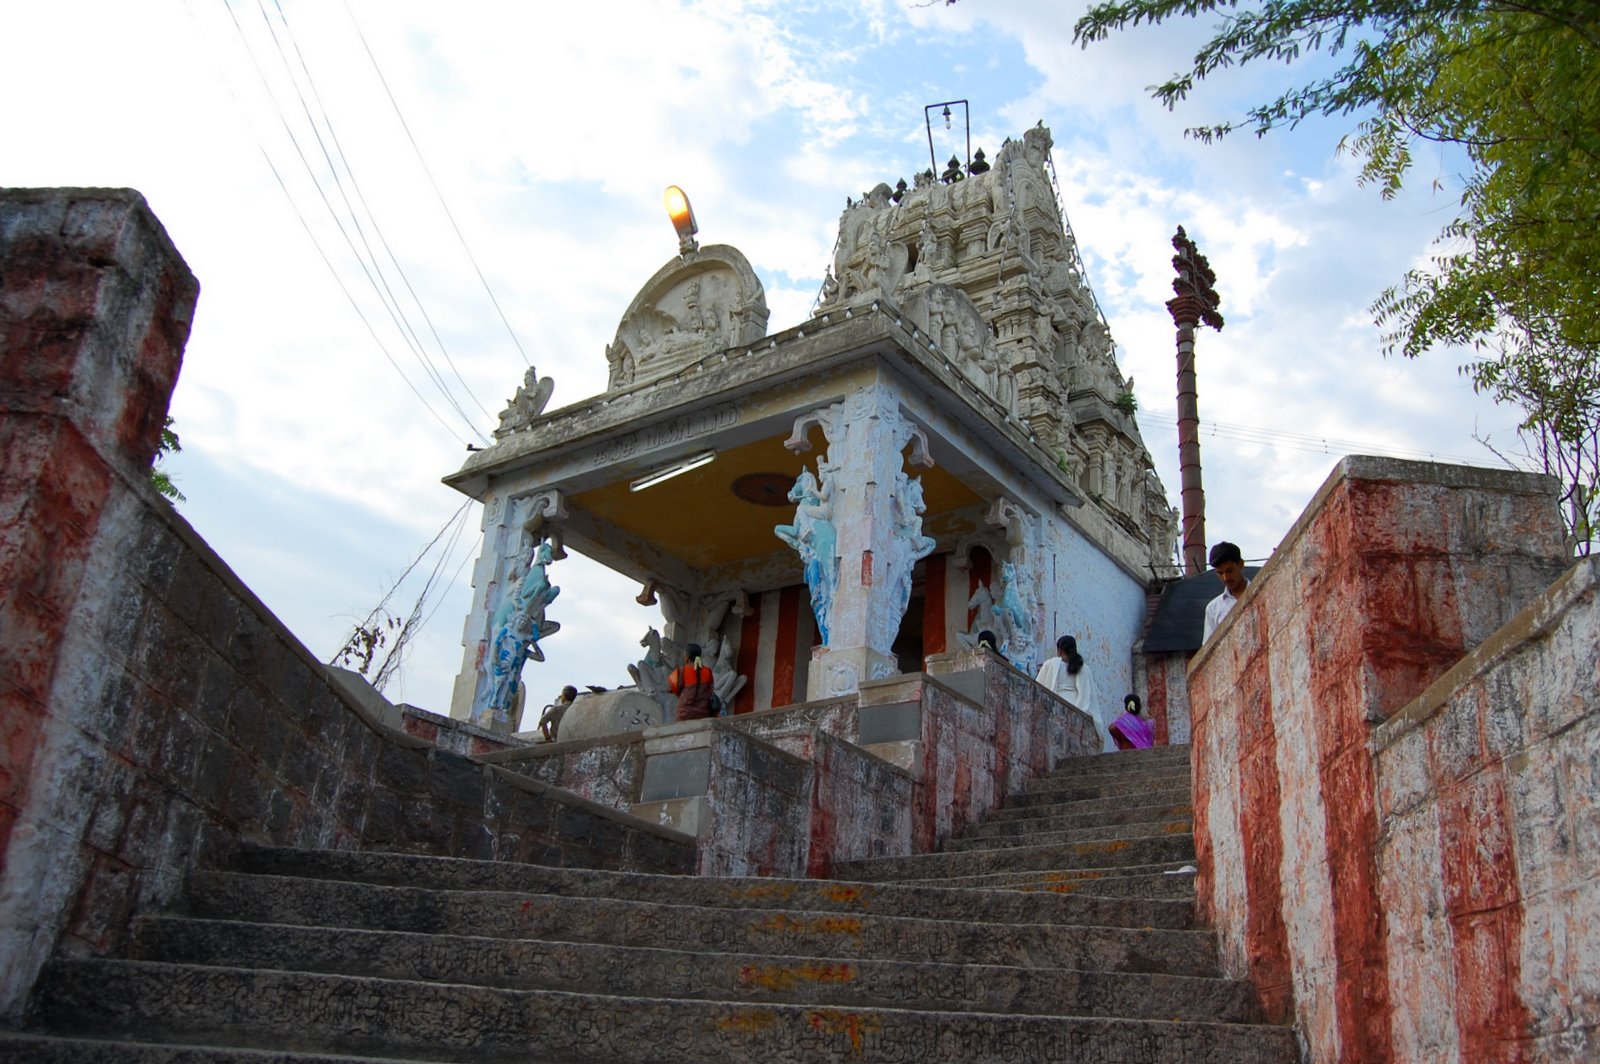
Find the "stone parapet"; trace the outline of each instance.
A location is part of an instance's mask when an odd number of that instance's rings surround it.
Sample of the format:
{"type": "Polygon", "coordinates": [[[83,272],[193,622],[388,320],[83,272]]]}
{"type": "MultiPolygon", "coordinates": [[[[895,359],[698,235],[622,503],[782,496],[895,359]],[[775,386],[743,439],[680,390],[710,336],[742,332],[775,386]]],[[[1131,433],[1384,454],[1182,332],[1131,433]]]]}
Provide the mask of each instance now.
{"type": "Polygon", "coordinates": [[[827,875],[840,862],[930,852],[951,836],[972,828],[1004,800],[1067,757],[1099,752],[1098,739],[1088,717],[1044,689],[999,657],[984,651],[963,651],[930,658],[943,675],[912,674],[863,683],[855,695],[721,719],[686,722],[595,740],[566,742],[484,755],[483,760],[693,836],[698,844],[702,875],[827,875]]]}
{"type": "Polygon", "coordinates": [[[1600,561],[1585,559],[1373,734],[1378,815],[1377,891],[1388,928],[1390,984],[1411,989],[1402,1000],[1427,1001],[1427,1008],[1397,1007],[1392,1026],[1393,1060],[1507,1060],[1510,1045],[1529,1060],[1562,1061],[1593,1059],[1600,1022],[1600,977],[1591,961],[1600,955],[1600,792],[1595,752],[1600,749],[1600,561]]]}
{"type": "Polygon", "coordinates": [[[334,686],[326,670],[238,579],[147,481],[196,290],[192,278],[136,192],[0,193],[0,263],[4,384],[0,392],[0,719],[0,1024],[17,1019],[41,965],[52,952],[96,953],[117,947],[135,909],[161,906],[175,897],[195,861],[222,858],[242,842],[352,849],[371,847],[655,871],[687,871],[693,863],[691,840],[392,731],[334,686]]]}
{"type": "MultiPolygon", "coordinates": [[[[1407,964],[1415,943],[1438,937],[1415,897],[1400,906],[1380,864],[1392,827],[1380,791],[1373,732],[1498,631],[1568,566],[1551,479],[1536,475],[1356,457],[1341,462],[1211,641],[1195,657],[1188,673],[1194,766],[1197,899],[1202,919],[1216,926],[1226,973],[1252,978],[1269,1017],[1297,1022],[1316,1062],[1431,1059],[1402,1050],[1408,1024],[1436,1025],[1452,989],[1415,979],[1407,964]]],[[[1462,865],[1483,870],[1481,854],[1462,865]]]]}

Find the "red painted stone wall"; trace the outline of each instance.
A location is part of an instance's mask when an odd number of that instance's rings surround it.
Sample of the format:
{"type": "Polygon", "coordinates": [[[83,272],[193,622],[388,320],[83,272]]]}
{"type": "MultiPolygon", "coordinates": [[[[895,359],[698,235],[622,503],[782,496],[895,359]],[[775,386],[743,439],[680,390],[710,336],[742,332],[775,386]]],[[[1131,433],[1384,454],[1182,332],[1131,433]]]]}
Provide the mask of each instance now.
{"type": "Polygon", "coordinates": [[[1600,803],[1600,562],[1587,558],[1373,735],[1380,839],[1377,854],[1377,890],[1388,919],[1391,984],[1432,1003],[1428,1009],[1397,1008],[1391,1033],[1396,1060],[1588,1061],[1600,1052],[1600,803]]]}
{"type": "Polygon", "coordinates": [[[1189,701],[1186,674],[1191,655],[1183,652],[1134,653],[1134,687],[1144,701],[1144,711],[1154,728],[1156,745],[1182,745],[1190,742],[1189,701]]]}
{"type": "Polygon", "coordinates": [[[40,967],[53,951],[94,952],[116,947],[135,908],[169,902],[195,861],[221,858],[242,842],[340,848],[364,847],[609,867],[690,870],[695,855],[689,841],[384,728],[338,694],[325,668],[283,628],[147,481],[195,295],[194,282],[139,195],[124,191],[0,191],[0,443],[0,860],[0,1024],[18,1018],[40,967]]]}
{"type": "MultiPolygon", "coordinates": [[[[1196,791],[1197,895],[1203,917],[1217,928],[1228,973],[1252,978],[1269,1015],[1301,1026],[1314,1061],[1416,1060],[1396,1048],[1401,1013],[1434,1007],[1415,985],[1395,982],[1396,954],[1413,948],[1405,936],[1429,933],[1408,925],[1396,927],[1383,895],[1377,854],[1388,830],[1379,814],[1371,733],[1541,592],[1567,565],[1550,480],[1530,475],[1351,457],[1338,466],[1213,640],[1195,658],[1188,674],[1196,791]]],[[[1504,1033],[1515,1026],[1497,1006],[1486,1025],[1504,1033]]],[[[1473,793],[1491,810],[1504,803],[1491,788],[1473,793]]]]}

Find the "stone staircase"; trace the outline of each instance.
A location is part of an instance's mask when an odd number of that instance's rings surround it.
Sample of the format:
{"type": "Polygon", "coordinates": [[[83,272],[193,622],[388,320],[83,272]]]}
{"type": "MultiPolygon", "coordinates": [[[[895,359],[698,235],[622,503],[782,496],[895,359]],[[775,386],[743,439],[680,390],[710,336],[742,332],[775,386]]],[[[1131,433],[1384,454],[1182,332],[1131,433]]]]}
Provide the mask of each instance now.
{"type": "Polygon", "coordinates": [[[184,912],[143,916],[125,958],[53,961],[35,995],[29,1033],[0,1034],[0,1058],[26,1063],[111,1061],[139,1064],[239,1061],[279,1064],[365,1060],[509,1061],[1063,1061],[1282,1064],[1298,1059],[1292,1030],[1258,1024],[1250,987],[1218,977],[1213,936],[1193,928],[1192,876],[1166,874],[1193,861],[1186,749],[1076,758],[939,854],[858,862],[833,881],[672,877],[374,853],[252,850],[229,868],[192,873],[184,912]]]}

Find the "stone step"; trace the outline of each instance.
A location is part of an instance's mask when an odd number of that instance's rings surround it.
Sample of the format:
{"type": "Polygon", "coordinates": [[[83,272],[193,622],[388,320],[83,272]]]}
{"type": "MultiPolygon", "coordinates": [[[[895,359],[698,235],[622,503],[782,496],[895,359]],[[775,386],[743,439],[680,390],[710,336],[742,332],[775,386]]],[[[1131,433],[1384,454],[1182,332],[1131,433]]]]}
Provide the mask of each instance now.
{"type": "Polygon", "coordinates": [[[1183,788],[1154,789],[1139,796],[1139,802],[1131,802],[1126,795],[1103,798],[1083,798],[1058,800],[1052,795],[1033,796],[1013,795],[1006,799],[1007,804],[991,812],[984,823],[1049,816],[1072,815],[1097,815],[1122,811],[1156,808],[1168,808],[1181,804],[1187,806],[1191,804],[1191,792],[1186,784],[1183,788]]]}
{"type": "Polygon", "coordinates": [[[507,989],[537,989],[631,996],[663,994],[705,1000],[876,1007],[1046,1015],[1075,1015],[1251,1023],[1257,1017],[1249,985],[1220,979],[1137,973],[1084,972],[1052,967],[1023,969],[985,964],[906,963],[875,960],[816,959],[575,943],[260,924],[150,916],[139,923],[132,953],[137,960],[356,975],[406,981],[441,979],[507,989]]]}
{"type": "Polygon", "coordinates": [[[994,922],[1077,923],[1110,926],[1186,929],[1193,927],[1193,909],[1174,903],[1087,897],[1052,900],[1019,897],[1010,891],[965,891],[881,883],[869,884],[807,879],[664,876],[389,853],[252,848],[240,852],[233,867],[242,872],[451,890],[483,890],[690,905],[714,908],[779,909],[994,922]]]}
{"type": "Polygon", "coordinates": [[[1024,832],[976,834],[946,840],[942,847],[944,852],[961,852],[1010,848],[1018,846],[1068,845],[1073,843],[1177,835],[1192,835],[1192,819],[1184,817],[1179,819],[1158,820],[1120,825],[1075,827],[1056,830],[1037,829],[1024,832]]]}
{"type": "Polygon", "coordinates": [[[1188,789],[1192,781],[1186,770],[1182,773],[1164,773],[1115,775],[1086,779],[1052,777],[1027,781],[1022,792],[1008,797],[1007,804],[1046,804],[1127,796],[1140,797],[1154,791],[1188,789]]]}
{"type": "Polygon", "coordinates": [[[1086,755],[1064,759],[1045,778],[1064,776],[1090,776],[1100,774],[1114,774],[1121,775],[1158,769],[1165,771],[1177,771],[1180,765],[1185,770],[1191,763],[1189,746],[1160,747],[1144,750],[1086,755]]]}
{"type": "Polygon", "coordinates": [[[797,910],[709,909],[696,906],[485,891],[446,891],[222,872],[197,872],[190,875],[188,897],[193,916],[319,926],[334,918],[344,927],[694,949],[833,958],[871,958],[950,963],[980,958],[992,964],[1216,976],[1215,942],[1207,932],[1050,924],[963,922],[797,910]]]}
{"type": "Polygon", "coordinates": [[[1055,893],[1060,894],[1179,900],[1192,905],[1194,874],[1178,872],[1184,865],[1173,864],[1125,868],[1099,869],[1036,870],[955,877],[932,877],[917,881],[926,886],[940,886],[1055,893]]]}
{"type": "MultiPolygon", "coordinates": [[[[1022,835],[1036,832],[1065,831],[1073,829],[1143,824],[1155,821],[1192,820],[1192,806],[1186,800],[1156,807],[1127,807],[1107,812],[1084,813],[1068,812],[1039,816],[997,818],[993,816],[960,837],[967,838],[1022,835]]],[[[1021,811],[1034,812],[1042,807],[1028,807],[1021,811]]],[[[1070,805],[1061,808],[1072,809],[1070,805]]]]}
{"type": "Polygon", "coordinates": [[[1005,848],[933,853],[841,863],[838,875],[868,881],[905,879],[911,881],[1041,869],[1101,868],[1168,863],[1181,864],[1196,859],[1192,834],[1178,835],[1089,841],[1062,845],[1018,845],[1005,848]]]}
{"type": "Polygon", "coordinates": [[[1263,1064],[1288,1064],[1296,1059],[1294,1035],[1290,1029],[1251,1025],[815,1006],[732,1003],[651,997],[602,996],[541,990],[515,990],[327,975],[121,961],[65,961],[47,969],[44,1021],[110,1034],[133,1027],[162,1037],[175,1030],[192,1039],[221,1037],[260,1046],[312,1043],[343,1051],[475,1061],[729,1062],[852,1061],[954,1061],[1083,1060],[1263,1064]]]}
{"type": "MultiPolygon", "coordinates": [[[[111,1039],[95,1039],[0,1031],[0,1060],[12,1064],[392,1064],[394,1057],[357,1056],[295,1051],[166,1043],[157,1044],[111,1039]]],[[[414,1064],[427,1064],[422,1058],[407,1057],[414,1064]]]]}

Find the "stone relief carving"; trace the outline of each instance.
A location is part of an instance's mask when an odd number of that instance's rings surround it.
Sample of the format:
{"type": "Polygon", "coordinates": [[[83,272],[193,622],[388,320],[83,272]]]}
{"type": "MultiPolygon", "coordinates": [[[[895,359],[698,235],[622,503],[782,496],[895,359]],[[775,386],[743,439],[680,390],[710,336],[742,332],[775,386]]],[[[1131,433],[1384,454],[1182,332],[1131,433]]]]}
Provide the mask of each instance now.
{"type": "Polygon", "coordinates": [[[529,659],[544,660],[538,642],[559,630],[560,624],[544,617],[544,608],[559,589],[548,589],[542,566],[565,557],[557,522],[568,516],[562,492],[552,489],[519,496],[497,496],[487,505],[484,528],[486,540],[495,554],[492,569],[483,591],[483,624],[472,661],[476,675],[471,715],[493,727],[513,726],[522,665],[529,659]]]}
{"type": "Polygon", "coordinates": [[[804,468],[787,496],[796,505],[796,515],[792,524],[774,526],[775,535],[799,553],[819,633],[824,647],[828,644],[832,606],[838,582],[837,531],[833,523],[832,480],[819,481],[809,468],[804,468]]]}
{"type": "Polygon", "coordinates": [[[1146,546],[1149,519],[1143,500],[1142,442],[1131,419],[1105,416],[1105,408],[1076,401],[1097,396],[1112,407],[1129,388],[1117,365],[1114,344],[1084,274],[1076,243],[1061,216],[1048,165],[1054,138],[1040,124],[1005,143],[990,167],[948,185],[927,174],[916,174],[912,187],[892,193],[886,183],[846,205],[818,311],[823,311],[887,293],[959,373],[1029,431],[1050,452],[1086,458],[1084,424],[1103,424],[1117,442],[1097,449],[1111,456],[1112,464],[1075,462],[1078,478],[1103,482],[1105,504],[1123,518],[1117,523],[1146,546]],[[1135,456],[1131,467],[1121,460],[1124,454],[1135,456]]]}
{"type": "Polygon", "coordinates": [[[980,583],[967,602],[967,612],[976,611],[967,631],[957,633],[957,639],[966,649],[977,646],[980,633],[986,630],[994,632],[996,628],[994,605],[994,599],[988,583],[980,583]]]}
{"type": "Polygon", "coordinates": [[[667,687],[670,673],[684,662],[689,643],[700,645],[702,662],[712,671],[715,691],[731,711],[732,700],[747,683],[749,678],[736,672],[737,640],[720,632],[730,612],[739,617],[749,610],[744,592],[707,594],[693,604],[689,594],[651,578],[636,599],[642,605],[660,604],[667,635],[651,627],[639,642],[647,651],[640,661],[626,667],[636,686],[663,706],[670,721],[677,702],[667,687]]]}
{"type": "Polygon", "coordinates": [[[829,274],[833,282],[831,286],[825,284],[818,312],[891,294],[905,273],[909,254],[907,244],[891,240],[888,227],[894,216],[891,189],[881,182],[858,202],[849,201],[840,221],[834,261],[829,274]]]}
{"type": "Polygon", "coordinates": [[[525,373],[524,381],[506,407],[499,415],[499,427],[496,433],[498,437],[526,428],[543,412],[553,392],[554,383],[550,377],[539,377],[535,367],[529,366],[525,373]]]}
{"type": "Polygon", "coordinates": [[[885,565],[887,577],[887,598],[882,608],[871,611],[871,628],[868,635],[868,645],[876,649],[892,645],[910,601],[915,563],[933,552],[937,541],[922,534],[922,515],[926,510],[920,478],[910,478],[900,470],[896,475],[896,488],[892,506],[893,532],[885,565]]]}
{"type": "Polygon", "coordinates": [[[491,636],[488,654],[480,669],[479,697],[475,700],[474,718],[499,729],[513,726],[522,669],[528,660],[543,661],[544,657],[538,641],[560,629],[558,623],[545,618],[546,607],[559,595],[559,588],[550,583],[547,569],[554,559],[550,541],[540,536],[530,549],[523,565],[512,570],[512,586],[499,604],[490,621],[491,636]]]}
{"type": "Polygon", "coordinates": [[[673,259],[641,289],[621,319],[614,341],[605,349],[610,371],[608,387],[614,389],[667,376],[716,352],[749,344],[765,335],[768,313],[763,288],[746,258],[736,249],[726,245],[712,245],[673,259]]]}
{"type": "Polygon", "coordinates": [[[860,681],[860,669],[856,662],[848,660],[826,662],[823,673],[825,679],[823,697],[829,697],[849,694],[859,689],[860,681]]]}
{"type": "Polygon", "coordinates": [[[1019,575],[1016,563],[1008,561],[1002,567],[999,593],[994,600],[994,631],[999,642],[1001,654],[1027,671],[1031,665],[1032,635],[1031,616],[1022,597],[1022,589],[1019,585],[1019,575]]]}
{"type": "Polygon", "coordinates": [[[911,573],[916,561],[931,551],[933,541],[921,535],[921,513],[925,511],[920,480],[912,483],[902,468],[904,461],[923,468],[933,466],[926,433],[903,412],[897,399],[883,387],[871,387],[852,393],[845,401],[799,415],[785,446],[796,454],[810,451],[810,427],[823,427],[828,450],[818,461],[819,476],[804,468],[789,496],[798,505],[794,524],[775,527],[775,534],[800,552],[824,646],[832,646],[834,600],[838,589],[840,521],[871,537],[850,548],[853,567],[857,550],[862,552],[862,573],[883,572],[883,579],[862,578],[865,599],[852,608],[852,617],[866,625],[860,636],[876,653],[888,655],[909,598],[911,573]],[[834,505],[841,490],[851,491],[852,505],[841,519],[834,505]],[[874,507],[880,507],[888,536],[871,534],[874,507]],[[890,496],[874,498],[887,487],[890,496]],[[825,546],[807,549],[815,541],[825,546]]]}
{"type": "Polygon", "coordinates": [[[642,659],[627,669],[638,690],[653,699],[663,708],[663,720],[671,720],[676,701],[668,689],[668,677],[673,666],[668,663],[661,633],[652,625],[638,644],[646,649],[642,659]]]}
{"type": "Polygon", "coordinates": [[[978,309],[964,292],[950,285],[930,285],[908,302],[906,312],[927,334],[970,383],[993,398],[1008,413],[1014,413],[1016,408],[1015,373],[1001,352],[993,334],[978,309]]]}
{"type": "Polygon", "coordinates": [[[726,712],[731,713],[734,700],[748,682],[748,677],[738,673],[735,658],[737,648],[734,640],[730,636],[722,635],[717,640],[717,647],[709,662],[714,678],[714,690],[723,703],[726,712]]]}

